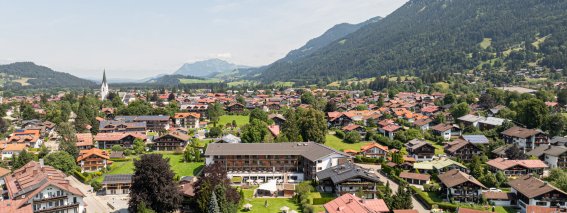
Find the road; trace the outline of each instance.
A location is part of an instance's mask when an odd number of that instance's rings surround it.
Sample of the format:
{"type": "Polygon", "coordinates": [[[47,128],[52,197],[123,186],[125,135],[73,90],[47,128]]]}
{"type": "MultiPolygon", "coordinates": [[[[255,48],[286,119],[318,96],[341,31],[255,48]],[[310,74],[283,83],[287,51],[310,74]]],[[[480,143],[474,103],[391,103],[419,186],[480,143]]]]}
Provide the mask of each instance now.
{"type": "Polygon", "coordinates": [[[84,203],[88,206],[86,206],[87,213],[102,213],[111,212],[111,209],[107,207],[107,205],[96,196],[96,194],[92,192],[92,187],[88,185],[82,183],[74,177],[69,175],[66,179],[70,181],[70,185],[79,189],[85,196],[83,199],[84,203]]]}
{"type": "MultiPolygon", "coordinates": [[[[380,165],[356,164],[366,169],[371,169],[372,171],[376,171],[376,173],[375,173],[384,183],[384,185],[386,181],[389,181],[389,185],[392,190],[393,193],[396,193],[398,189],[398,184],[392,180],[387,177],[383,175],[379,172],[380,168],[380,165]]],[[[418,201],[412,196],[412,201],[413,209],[414,209],[421,213],[430,213],[430,210],[428,210],[418,201]]]]}

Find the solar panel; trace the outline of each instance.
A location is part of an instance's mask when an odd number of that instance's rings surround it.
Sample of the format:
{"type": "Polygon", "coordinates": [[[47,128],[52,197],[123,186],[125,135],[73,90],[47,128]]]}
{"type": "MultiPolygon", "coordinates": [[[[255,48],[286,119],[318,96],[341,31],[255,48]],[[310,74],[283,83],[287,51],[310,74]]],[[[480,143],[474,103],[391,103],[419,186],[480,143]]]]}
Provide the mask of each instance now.
{"type": "Polygon", "coordinates": [[[488,137],[487,139],[484,135],[464,135],[461,137],[467,141],[468,141],[474,144],[482,144],[489,143],[488,137]]]}

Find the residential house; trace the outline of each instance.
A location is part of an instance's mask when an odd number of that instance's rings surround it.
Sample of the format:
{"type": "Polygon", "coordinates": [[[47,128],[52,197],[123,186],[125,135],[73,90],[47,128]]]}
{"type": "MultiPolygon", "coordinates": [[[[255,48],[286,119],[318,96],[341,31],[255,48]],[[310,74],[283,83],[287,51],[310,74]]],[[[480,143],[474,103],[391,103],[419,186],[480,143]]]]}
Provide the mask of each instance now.
{"type": "Polygon", "coordinates": [[[411,157],[415,158],[416,161],[425,161],[432,160],[435,154],[435,147],[431,144],[423,140],[416,139],[412,139],[405,144],[406,149],[411,157]]]}
{"type": "Polygon", "coordinates": [[[2,160],[7,159],[11,159],[20,154],[22,151],[27,149],[27,148],[26,144],[5,144],[4,148],[3,146],[2,149],[1,154],[2,154],[1,158],[2,160]]]}
{"type": "Polygon", "coordinates": [[[413,169],[417,170],[421,173],[426,173],[431,172],[436,173],[438,174],[447,172],[447,171],[456,169],[461,171],[468,172],[468,171],[467,167],[460,163],[447,158],[440,158],[442,159],[438,159],[430,161],[417,162],[413,164],[413,169]]]}
{"type": "Polygon", "coordinates": [[[327,113],[328,125],[330,127],[335,127],[340,128],[354,122],[352,118],[345,114],[340,112],[329,112],[327,113]]]}
{"type": "Polygon", "coordinates": [[[442,123],[432,127],[430,128],[433,130],[433,134],[436,135],[442,136],[445,140],[450,140],[452,136],[460,136],[461,134],[461,130],[459,126],[452,124],[448,124],[442,123]]]}
{"type": "Polygon", "coordinates": [[[94,147],[94,143],[93,141],[94,139],[92,134],[90,133],[76,133],[76,137],[77,141],[75,145],[79,150],[88,150],[94,147]]]}
{"type": "Polygon", "coordinates": [[[105,175],[101,185],[101,190],[103,194],[108,195],[125,194],[129,194],[132,182],[132,174],[120,174],[116,175],[105,175]]]}
{"type": "Polygon", "coordinates": [[[476,115],[468,114],[457,118],[457,120],[465,126],[468,126],[479,127],[479,121],[486,119],[484,118],[486,117],[476,115]]]}
{"type": "Polygon", "coordinates": [[[101,120],[99,124],[99,129],[98,133],[103,133],[124,132],[145,132],[146,130],[146,123],[144,122],[129,122],[125,121],[107,120],[101,120]]]}
{"type": "Polygon", "coordinates": [[[120,132],[118,133],[100,133],[95,136],[94,139],[96,143],[96,147],[100,149],[111,149],[113,145],[118,145],[124,148],[132,148],[135,139],[140,139],[145,141],[148,137],[144,134],[136,132],[120,132]]]}
{"type": "Polygon", "coordinates": [[[478,122],[478,128],[483,131],[493,129],[503,125],[503,123],[507,120],[505,119],[494,117],[488,117],[479,121],[478,122]]]}
{"type": "Polygon", "coordinates": [[[99,171],[103,169],[108,168],[108,166],[112,164],[112,161],[109,161],[110,157],[107,151],[96,148],[91,148],[93,149],[85,150],[81,150],[76,160],[77,164],[81,167],[81,172],[92,172],[99,171]]]}
{"type": "Polygon", "coordinates": [[[277,138],[280,134],[280,127],[281,126],[273,124],[275,125],[270,125],[267,127],[269,132],[273,138],[277,138]]]}
{"type": "Polygon", "coordinates": [[[38,162],[32,161],[14,171],[11,175],[5,176],[5,183],[2,187],[8,198],[1,202],[1,212],[85,212],[85,204],[82,199],[86,196],[81,191],[70,184],[64,173],[50,166],[43,165],[43,161],[38,162]]]}
{"type": "Polygon", "coordinates": [[[503,139],[507,144],[516,144],[522,149],[527,152],[535,148],[540,145],[545,144],[549,144],[549,140],[547,134],[540,130],[536,129],[529,129],[516,126],[501,132],[503,139]]]}
{"type": "Polygon", "coordinates": [[[190,138],[189,135],[183,134],[181,134],[177,132],[171,132],[159,137],[154,139],[153,142],[153,149],[157,151],[169,151],[182,150],[187,144],[190,138]]]}
{"type": "Polygon", "coordinates": [[[445,195],[447,200],[453,200],[459,202],[482,202],[482,190],[487,188],[485,186],[472,176],[456,169],[453,169],[437,176],[441,183],[441,190],[445,195]]]}
{"type": "Polygon", "coordinates": [[[231,134],[229,134],[224,136],[219,140],[215,142],[217,143],[241,143],[241,138],[238,137],[231,134]]]}
{"type": "Polygon", "coordinates": [[[492,191],[486,191],[482,193],[483,198],[484,198],[490,203],[493,205],[498,206],[511,206],[513,201],[515,198],[515,194],[513,193],[502,192],[492,191]]]}
{"type": "Polygon", "coordinates": [[[363,127],[359,125],[355,124],[350,124],[340,129],[344,132],[347,133],[351,132],[355,132],[359,134],[360,136],[364,138],[366,134],[366,129],[363,127]]]}
{"type": "Polygon", "coordinates": [[[114,120],[120,121],[131,122],[145,122],[147,130],[156,131],[156,132],[169,129],[169,124],[170,118],[169,116],[159,115],[147,115],[143,116],[116,116],[114,120]]]}
{"type": "Polygon", "coordinates": [[[462,139],[471,143],[475,145],[480,144],[489,144],[489,140],[486,136],[482,135],[462,135],[461,138],[462,139]]]}
{"type": "Polygon", "coordinates": [[[446,144],[444,148],[445,152],[446,153],[450,156],[458,158],[465,161],[472,160],[473,155],[474,156],[479,156],[482,154],[482,150],[475,145],[465,140],[459,139],[453,141],[446,144]]]}
{"type": "Polygon", "coordinates": [[[511,160],[504,158],[498,158],[490,160],[485,163],[490,166],[490,170],[495,172],[502,171],[506,176],[513,177],[525,175],[534,173],[539,175],[543,175],[544,170],[548,168],[548,167],[543,161],[539,160],[511,160]]]}
{"type": "Polygon", "coordinates": [[[362,147],[359,153],[363,155],[364,157],[377,158],[381,157],[386,158],[388,153],[389,153],[388,148],[387,146],[383,146],[379,144],[374,142],[374,143],[369,144],[362,147]]]}
{"type": "Polygon", "coordinates": [[[434,120],[427,118],[426,119],[422,119],[414,121],[412,125],[421,130],[422,131],[426,131],[430,129],[430,123],[434,120]]]}
{"type": "Polygon", "coordinates": [[[38,130],[16,130],[16,132],[12,133],[9,138],[8,137],[7,143],[16,144],[24,144],[28,147],[33,148],[39,148],[43,142],[43,141],[40,135],[40,131],[38,130]]]}
{"type": "Polygon", "coordinates": [[[401,127],[395,124],[391,124],[387,126],[385,126],[380,128],[379,131],[381,133],[385,136],[392,140],[394,139],[395,133],[396,132],[401,129],[401,127]]]}
{"type": "Polygon", "coordinates": [[[567,147],[563,146],[547,145],[541,145],[526,153],[527,155],[536,157],[541,160],[545,161],[546,164],[551,168],[558,168],[567,169],[567,147]]]}
{"type": "Polygon", "coordinates": [[[227,111],[231,113],[242,113],[244,111],[245,107],[243,104],[237,103],[231,103],[233,104],[229,104],[226,108],[227,111]]]}
{"type": "Polygon", "coordinates": [[[285,123],[286,119],[283,115],[279,114],[272,114],[268,115],[269,120],[270,119],[273,120],[275,125],[281,126],[285,123]]]}
{"type": "Polygon", "coordinates": [[[515,194],[516,202],[517,206],[523,211],[521,212],[526,212],[527,206],[555,207],[558,207],[563,209],[567,209],[567,193],[546,182],[539,179],[533,176],[529,175],[525,175],[507,182],[511,187],[511,192],[515,194]]]}
{"type": "Polygon", "coordinates": [[[352,160],[352,156],[345,153],[340,152],[321,144],[312,142],[293,142],[291,143],[212,143],[208,145],[205,152],[206,164],[219,163],[227,170],[229,178],[236,177],[242,177],[244,181],[251,179],[261,179],[266,183],[268,178],[273,179],[281,179],[285,182],[295,182],[314,179],[317,172],[352,160]]]}
{"type": "Polygon", "coordinates": [[[403,172],[400,173],[399,177],[411,184],[420,185],[428,184],[430,181],[430,176],[429,174],[425,174],[415,173],[403,171],[403,172]]]}
{"type": "Polygon", "coordinates": [[[347,193],[325,204],[324,203],[325,213],[386,213],[390,212],[384,200],[380,199],[367,199],[369,200],[362,199],[350,193],[347,193]]]}
{"type": "Polygon", "coordinates": [[[316,176],[318,181],[320,190],[324,192],[340,195],[347,193],[356,193],[360,191],[364,193],[364,198],[369,199],[377,198],[377,186],[382,184],[378,176],[372,171],[370,171],[352,163],[345,163],[317,172],[316,176]]]}
{"type": "Polygon", "coordinates": [[[201,115],[201,114],[194,112],[188,112],[186,113],[175,113],[172,119],[173,122],[175,127],[190,128],[200,128],[199,123],[201,115]]]}

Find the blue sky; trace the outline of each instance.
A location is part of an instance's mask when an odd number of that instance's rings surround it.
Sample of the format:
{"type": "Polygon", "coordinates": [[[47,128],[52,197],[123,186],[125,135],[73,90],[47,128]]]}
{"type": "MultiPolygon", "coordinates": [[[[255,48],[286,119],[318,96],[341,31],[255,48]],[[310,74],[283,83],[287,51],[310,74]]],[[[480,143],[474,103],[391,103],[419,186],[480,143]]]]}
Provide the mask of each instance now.
{"type": "Polygon", "coordinates": [[[231,1],[218,0],[196,1],[145,1],[139,0],[89,1],[67,0],[34,1],[22,0],[4,1],[0,0],[0,63],[20,61],[30,61],[82,77],[93,78],[100,78],[103,69],[107,69],[108,78],[122,78],[139,79],[162,73],[171,73],[184,63],[213,58],[220,58],[238,64],[257,66],[268,64],[284,56],[288,52],[301,46],[310,39],[318,36],[334,25],[340,23],[358,23],[376,16],[386,16],[407,1],[405,0],[255,0],[231,1]]]}

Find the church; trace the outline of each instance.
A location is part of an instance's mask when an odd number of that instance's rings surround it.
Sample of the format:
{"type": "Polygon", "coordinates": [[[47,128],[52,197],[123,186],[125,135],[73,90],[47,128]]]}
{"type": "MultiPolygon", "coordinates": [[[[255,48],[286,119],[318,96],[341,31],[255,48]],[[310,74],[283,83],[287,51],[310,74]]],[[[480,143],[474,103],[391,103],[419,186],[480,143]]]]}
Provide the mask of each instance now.
{"type": "Polygon", "coordinates": [[[101,98],[102,101],[106,100],[107,97],[109,93],[109,90],[106,78],[105,69],[103,72],[103,78],[102,80],[100,92],[101,98]]]}

